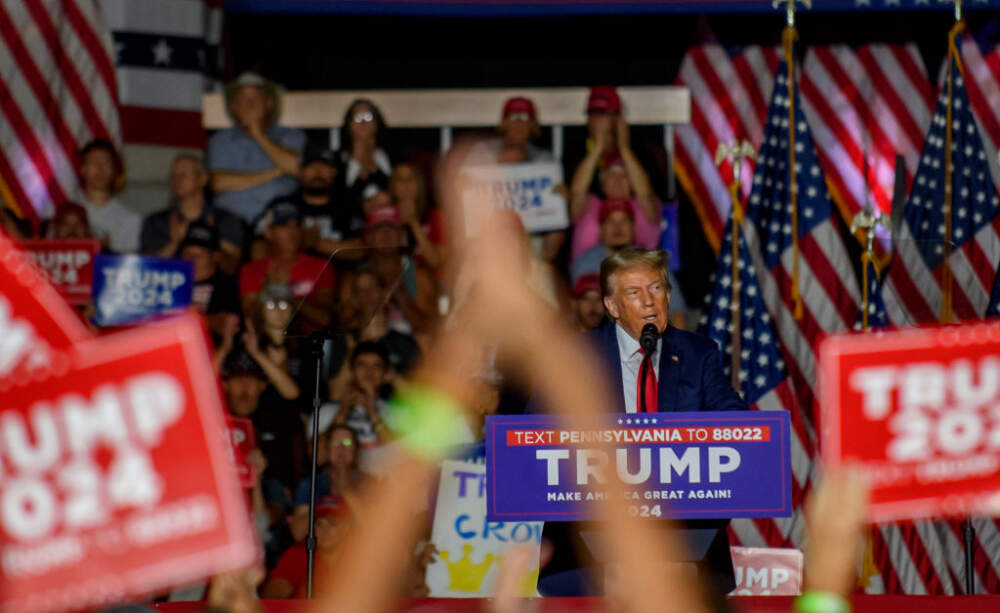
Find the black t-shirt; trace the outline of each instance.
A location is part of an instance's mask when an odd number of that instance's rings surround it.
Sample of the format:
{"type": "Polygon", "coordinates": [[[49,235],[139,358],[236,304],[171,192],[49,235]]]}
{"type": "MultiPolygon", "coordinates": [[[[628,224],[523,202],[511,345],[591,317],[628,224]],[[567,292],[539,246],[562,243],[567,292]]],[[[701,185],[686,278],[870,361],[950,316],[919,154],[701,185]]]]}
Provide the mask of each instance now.
{"type": "Polygon", "coordinates": [[[313,205],[306,202],[301,191],[274,199],[267,206],[254,225],[255,236],[263,236],[266,226],[267,212],[279,202],[292,202],[299,208],[302,229],[317,228],[320,238],[336,241],[362,236],[365,225],[365,219],[361,207],[351,206],[348,202],[337,197],[336,191],[331,193],[330,201],[323,205],[313,205]]]}
{"type": "MultiPolygon", "coordinates": [[[[221,241],[229,243],[242,250],[244,246],[245,232],[243,221],[234,215],[205,203],[201,216],[195,221],[216,227],[221,241]]],[[[153,254],[164,248],[170,242],[170,217],[174,211],[173,207],[147,216],[143,221],[140,240],[140,252],[146,254],[153,254]]]]}
{"type": "Polygon", "coordinates": [[[297,460],[302,453],[303,428],[296,403],[285,399],[269,384],[261,396],[257,409],[250,416],[256,431],[258,445],[268,462],[267,475],[277,480],[293,491],[299,480],[297,460]]]}
{"type": "Polygon", "coordinates": [[[214,275],[207,280],[194,284],[192,294],[192,304],[207,314],[226,313],[241,314],[238,283],[236,277],[217,270],[214,275]]]}

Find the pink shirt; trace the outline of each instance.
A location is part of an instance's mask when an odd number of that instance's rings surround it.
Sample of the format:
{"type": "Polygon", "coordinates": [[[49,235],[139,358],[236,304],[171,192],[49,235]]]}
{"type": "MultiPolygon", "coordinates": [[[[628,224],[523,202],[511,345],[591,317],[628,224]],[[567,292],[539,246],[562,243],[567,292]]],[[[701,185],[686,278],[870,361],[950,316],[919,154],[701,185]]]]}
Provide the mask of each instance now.
{"type": "MultiPolygon", "coordinates": [[[[588,200],[586,212],[574,225],[572,243],[572,259],[576,258],[581,254],[599,243],[599,212],[602,200],[591,193],[588,200]]],[[[660,231],[659,219],[655,222],[649,220],[637,201],[633,199],[630,203],[635,219],[635,242],[637,246],[652,250],[659,245],[660,231]]]]}

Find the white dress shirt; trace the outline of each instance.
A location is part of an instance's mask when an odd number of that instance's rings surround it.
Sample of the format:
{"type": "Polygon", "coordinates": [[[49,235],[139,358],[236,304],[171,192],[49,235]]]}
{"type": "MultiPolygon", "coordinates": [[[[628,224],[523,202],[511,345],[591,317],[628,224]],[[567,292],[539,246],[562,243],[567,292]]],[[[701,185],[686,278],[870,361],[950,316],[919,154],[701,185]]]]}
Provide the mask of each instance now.
{"type": "MultiPolygon", "coordinates": [[[[621,364],[622,378],[622,384],[624,393],[625,409],[627,413],[638,413],[637,390],[639,372],[643,356],[640,352],[641,347],[638,341],[630,336],[617,322],[615,328],[621,364]]],[[[657,341],[657,346],[651,358],[654,371],[659,382],[659,360],[662,344],[662,336],[657,341]]],[[[656,407],[646,407],[655,410],[656,407]]]]}

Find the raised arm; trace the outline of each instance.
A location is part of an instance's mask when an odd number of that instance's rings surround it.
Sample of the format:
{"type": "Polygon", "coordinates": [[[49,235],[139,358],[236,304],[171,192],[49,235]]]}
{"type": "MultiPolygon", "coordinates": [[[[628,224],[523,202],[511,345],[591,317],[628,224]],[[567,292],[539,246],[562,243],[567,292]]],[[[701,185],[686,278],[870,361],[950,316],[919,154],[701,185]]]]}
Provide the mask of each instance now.
{"type": "Polygon", "coordinates": [[[599,132],[595,138],[594,146],[574,172],[570,187],[570,212],[571,220],[575,222],[581,218],[586,211],[586,206],[589,195],[589,191],[602,156],[609,145],[603,132],[599,132]]]}
{"type": "Polygon", "coordinates": [[[658,205],[658,200],[652,188],[648,175],[642,167],[638,159],[635,155],[630,145],[629,125],[620,116],[617,124],[619,152],[623,161],[623,165],[635,198],[639,204],[645,216],[653,223],[659,223],[661,215],[658,205]]]}

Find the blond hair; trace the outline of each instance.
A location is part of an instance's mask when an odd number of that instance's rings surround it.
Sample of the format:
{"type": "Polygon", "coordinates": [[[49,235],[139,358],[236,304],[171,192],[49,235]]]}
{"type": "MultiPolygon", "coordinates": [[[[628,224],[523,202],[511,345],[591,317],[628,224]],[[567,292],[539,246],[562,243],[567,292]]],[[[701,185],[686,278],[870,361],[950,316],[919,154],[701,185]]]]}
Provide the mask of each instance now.
{"type": "Polygon", "coordinates": [[[672,289],[667,271],[668,254],[661,250],[649,250],[636,247],[626,247],[611,254],[602,261],[600,269],[600,283],[602,296],[609,296],[613,293],[612,288],[614,277],[619,271],[636,268],[646,268],[656,271],[660,274],[669,294],[672,289]]]}

